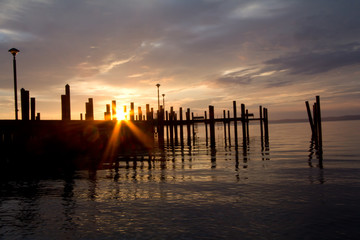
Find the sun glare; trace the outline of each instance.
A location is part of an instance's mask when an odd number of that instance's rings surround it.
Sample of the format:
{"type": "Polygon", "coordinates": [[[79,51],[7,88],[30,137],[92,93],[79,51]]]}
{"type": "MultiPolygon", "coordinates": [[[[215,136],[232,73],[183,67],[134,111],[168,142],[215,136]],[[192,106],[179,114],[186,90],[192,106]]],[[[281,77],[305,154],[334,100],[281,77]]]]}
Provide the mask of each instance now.
{"type": "Polygon", "coordinates": [[[116,114],[116,117],[118,121],[126,120],[126,117],[127,113],[122,111],[118,111],[116,114]]]}

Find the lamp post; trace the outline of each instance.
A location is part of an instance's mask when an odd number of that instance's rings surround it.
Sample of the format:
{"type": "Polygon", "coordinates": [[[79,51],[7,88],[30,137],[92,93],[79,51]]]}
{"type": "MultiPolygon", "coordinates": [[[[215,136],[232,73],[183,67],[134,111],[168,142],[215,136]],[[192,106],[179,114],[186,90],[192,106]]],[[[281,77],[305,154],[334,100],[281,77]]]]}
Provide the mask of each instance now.
{"type": "Polygon", "coordinates": [[[163,100],[163,108],[165,111],[165,94],[162,94],[163,100]]]}
{"type": "Polygon", "coordinates": [[[17,96],[17,83],[16,66],[16,54],[21,51],[15,48],[11,48],[9,51],[13,56],[13,65],[14,81],[14,87],[15,103],[15,119],[18,120],[18,113],[17,96]]]}
{"type": "Polygon", "coordinates": [[[158,84],[160,83],[156,84],[158,93],[158,110],[160,110],[160,103],[159,94],[159,90],[160,84],[158,84]]]}

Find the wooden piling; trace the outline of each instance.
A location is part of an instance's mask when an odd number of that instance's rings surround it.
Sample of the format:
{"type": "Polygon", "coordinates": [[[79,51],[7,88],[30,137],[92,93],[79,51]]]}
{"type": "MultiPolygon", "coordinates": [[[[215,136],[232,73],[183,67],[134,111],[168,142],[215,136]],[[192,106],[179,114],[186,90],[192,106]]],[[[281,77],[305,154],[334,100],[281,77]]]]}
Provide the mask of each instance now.
{"type": "Polygon", "coordinates": [[[229,146],[231,146],[231,130],[230,132],[231,124],[230,112],[228,109],[227,113],[228,117],[228,132],[229,146]]]}
{"type": "Polygon", "coordinates": [[[311,128],[312,136],[315,137],[315,133],[314,126],[313,118],[312,118],[310,106],[308,101],[305,102],[305,103],[307,111],[308,118],[309,122],[311,128]]]}
{"type": "Polygon", "coordinates": [[[167,139],[167,143],[169,143],[169,114],[167,110],[166,113],[166,117],[165,115],[166,119],[166,124],[167,122],[166,127],[166,131],[167,139]]]}
{"type": "Polygon", "coordinates": [[[260,129],[261,137],[261,141],[263,141],[263,119],[262,106],[259,106],[259,113],[260,129]]]}
{"type": "Polygon", "coordinates": [[[85,118],[85,120],[94,120],[93,107],[93,99],[91,98],[89,98],[85,105],[86,109],[85,118]]]}
{"type": "Polygon", "coordinates": [[[31,99],[31,120],[35,120],[36,118],[36,104],[35,99],[33,96],[31,99]]]}
{"type": "Polygon", "coordinates": [[[268,120],[268,109],[266,108],[264,108],[264,126],[265,136],[265,140],[267,143],[269,139],[269,135],[268,120]]]}
{"type": "Polygon", "coordinates": [[[237,116],[236,101],[233,101],[233,107],[234,123],[234,134],[235,142],[235,146],[238,146],[238,141],[237,126],[237,116]]]}
{"type": "Polygon", "coordinates": [[[190,116],[190,108],[187,108],[186,117],[187,131],[188,145],[191,145],[191,138],[190,123],[191,125],[190,116]]]}
{"type": "Polygon", "coordinates": [[[173,134],[174,127],[173,129],[174,115],[173,108],[171,105],[170,109],[169,120],[170,138],[170,144],[173,145],[174,141],[174,132],[173,134]]]}
{"type": "Polygon", "coordinates": [[[209,109],[209,117],[210,133],[210,144],[211,148],[215,148],[215,127],[214,110],[214,106],[211,106],[210,104],[209,109]]]}
{"type": "Polygon", "coordinates": [[[21,106],[22,120],[28,121],[29,119],[29,91],[26,91],[23,87],[21,90],[21,106]]]}
{"type": "Polygon", "coordinates": [[[112,118],[113,120],[117,120],[116,105],[116,100],[112,100],[112,118]]]}
{"type": "Polygon", "coordinates": [[[138,107],[138,113],[139,119],[138,117],[139,121],[142,121],[143,120],[142,116],[142,112],[141,107],[138,107]]]}
{"type": "Polygon", "coordinates": [[[316,111],[317,115],[317,124],[318,138],[318,142],[320,147],[322,147],[322,126],[321,113],[320,100],[320,96],[316,96],[316,103],[317,107],[316,111]]]}
{"type": "Polygon", "coordinates": [[[245,116],[246,120],[246,133],[247,141],[249,141],[249,113],[247,108],[246,111],[246,116],[245,114],[246,118],[245,116]]]}
{"type": "Polygon", "coordinates": [[[183,118],[182,107],[180,107],[179,110],[179,117],[180,133],[180,143],[182,147],[184,145],[183,130],[183,118]]]}
{"type": "Polygon", "coordinates": [[[246,118],[245,113],[246,115],[245,108],[245,104],[241,104],[241,114],[242,128],[243,142],[247,143],[246,142],[246,137],[247,139],[246,132],[246,118]]]}
{"type": "Polygon", "coordinates": [[[192,121],[192,133],[193,139],[194,141],[196,136],[195,127],[194,114],[192,111],[191,115],[192,119],[191,117],[192,121]]]}
{"type": "Polygon", "coordinates": [[[130,105],[130,121],[134,121],[135,119],[134,106],[134,102],[131,102],[130,105]]]}
{"type": "Polygon", "coordinates": [[[206,144],[207,147],[208,145],[208,126],[207,128],[208,122],[207,117],[207,113],[208,112],[204,111],[204,116],[205,130],[206,144]]]}
{"type": "Polygon", "coordinates": [[[223,110],[223,123],[224,127],[223,125],[224,131],[224,136],[225,146],[227,146],[227,141],[226,126],[226,112],[227,111],[223,110]]]}

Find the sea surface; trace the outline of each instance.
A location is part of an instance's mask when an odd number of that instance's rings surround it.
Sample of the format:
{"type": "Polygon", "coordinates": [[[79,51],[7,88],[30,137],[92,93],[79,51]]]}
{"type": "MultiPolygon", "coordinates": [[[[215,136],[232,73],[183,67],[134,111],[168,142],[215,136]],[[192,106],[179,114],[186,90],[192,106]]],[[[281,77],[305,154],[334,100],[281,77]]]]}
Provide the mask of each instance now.
{"type": "Polygon", "coordinates": [[[235,146],[233,126],[231,128],[231,142],[224,138],[224,130],[221,124],[216,125],[216,149],[211,149],[205,138],[204,124],[195,126],[196,138],[192,138],[189,146],[186,137],[184,145],[167,145],[165,140],[165,150],[155,148],[153,154],[154,159],[134,162],[121,161],[116,167],[110,166],[106,169],[76,171],[54,176],[34,176],[30,173],[24,178],[1,179],[0,202],[0,239],[360,239],[360,121],[338,121],[336,122],[323,122],[323,155],[319,154],[311,140],[310,127],[308,123],[270,124],[270,137],[268,142],[262,141],[258,124],[250,125],[250,137],[246,146],[243,146],[241,127],[238,128],[239,145],[235,146]]]}

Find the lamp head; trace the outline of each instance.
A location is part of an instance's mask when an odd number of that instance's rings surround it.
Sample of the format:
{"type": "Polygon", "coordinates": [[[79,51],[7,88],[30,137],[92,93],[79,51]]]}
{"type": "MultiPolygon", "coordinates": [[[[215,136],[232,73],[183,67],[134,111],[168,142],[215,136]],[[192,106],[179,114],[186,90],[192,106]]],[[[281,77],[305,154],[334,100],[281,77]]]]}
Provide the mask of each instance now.
{"type": "Polygon", "coordinates": [[[157,87],[161,87],[160,86],[159,82],[158,84],[156,84],[157,87]]]}
{"type": "Polygon", "coordinates": [[[15,58],[15,55],[19,52],[21,52],[19,50],[15,48],[11,48],[9,51],[15,58]]]}

